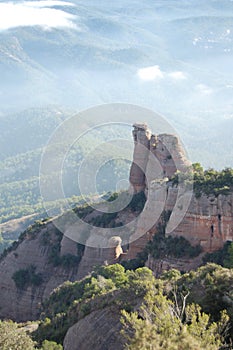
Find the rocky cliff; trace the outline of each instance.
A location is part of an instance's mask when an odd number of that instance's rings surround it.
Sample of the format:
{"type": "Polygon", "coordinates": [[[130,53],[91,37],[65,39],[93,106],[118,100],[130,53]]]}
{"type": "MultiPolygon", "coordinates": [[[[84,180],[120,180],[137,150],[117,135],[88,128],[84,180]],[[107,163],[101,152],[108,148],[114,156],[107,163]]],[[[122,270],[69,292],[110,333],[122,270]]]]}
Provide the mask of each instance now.
{"type": "Polygon", "coordinates": [[[115,350],[119,350],[124,349],[124,344],[122,336],[120,335],[121,325],[120,321],[121,315],[119,310],[114,307],[110,306],[99,310],[94,311],[82,319],[71,327],[68,331],[64,340],[64,350],[85,350],[89,349],[102,350],[107,349],[115,350]]]}
{"type": "Polygon", "coordinates": [[[13,248],[0,260],[0,277],[1,275],[0,292],[1,296],[0,301],[0,318],[10,318],[19,321],[24,321],[38,318],[41,311],[41,301],[48,297],[51,291],[66,280],[75,280],[77,277],[77,267],[73,267],[68,269],[62,266],[57,266],[51,261],[55,250],[60,244],[60,238],[52,222],[44,224],[38,224],[28,228],[19,244],[15,244],[13,248]],[[34,266],[36,274],[40,274],[42,281],[40,285],[28,284],[26,282],[24,288],[18,288],[12,278],[13,274],[19,271],[26,271],[30,266],[34,266]]]}
{"type": "Polygon", "coordinates": [[[183,172],[192,164],[187,159],[183,148],[177,136],[173,135],[165,134],[156,135],[152,134],[146,123],[140,124],[135,122],[133,131],[134,149],[133,160],[130,172],[129,180],[135,192],[146,191],[147,193],[151,181],[158,178],[171,178],[177,170],[183,172]]]}
{"type": "Polygon", "coordinates": [[[186,159],[185,152],[176,136],[164,134],[158,136],[151,134],[146,124],[134,124],[133,137],[135,145],[134,156],[130,174],[130,182],[134,192],[144,190],[147,197],[147,201],[139,219],[134,235],[135,240],[131,242],[127,258],[134,258],[138,252],[142,251],[146,244],[157,231],[157,226],[160,214],[164,211],[168,211],[172,213],[166,228],[166,235],[177,236],[182,236],[188,240],[194,246],[200,244],[204,252],[210,252],[222,248],[225,242],[233,240],[233,194],[231,191],[226,195],[221,194],[217,195],[211,194],[207,195],[203,193],[197,197],[192,189],[187,190],[180,186],[173,186],[171,179],[177,171],[181,173],[186,173],[190,171],[190,162],[186,159]],[[144,156],[144,163],[141,161],[144,156]]]}
{"type": "MultiPolygon", "coordinates": [[[[221,248],[227,240],[233,241],[233,193],[214,195],[207,195],[203,193],[198,197],[189,190],[188,195],[177,186],[173,186],[171,179],[177,170],[186,171],[190,165],[185,157],[185,153],[177,137],[173,135],[152,135],[145,124],[134,124],[133,135],[135,144],[134,157],[130,173],[130,180],[134,193],[145,192],[146,196],[146,202],[141,213],[129,206],[115,215],[105,227],[115,227],[122,225],[124,237],[116,237],[107,229],[105,236],[99,236],[97,244],[91,230],[87,235],[85,246],[77,246],[76,241],[71,239],[73,234],[78,235],[87,234],[83,230],[82,225],[74,225],[69,222],[69,215],[65,214],[60,218],[35,224],[27,229],[18,242],[1,257],[0,264],[0,318],[10,318],[18,321],[31,320],[39,317],[41,304],[55,288],[67,280],[73,281],[81,278],[90,273],[95,265],[117,263],[122,256],[123,251],[121,245],[122,239],[124,245],[128,245],[128,254],[123,258],[128,259],[136,258],[137,252],[141,252],[147,243],[157,232],[157,225],[163,212],[172,212],[166,228],[166,235],[183,236],[194,246],[200,244],[204,252],[210,252],[221,248]],[[64,231],[70,234],[64,235],[55,227],[56,220],[64,220],[64,231]],[[20,287],[13,278],[17,272],[18,284],[25,275],[30,279],[20,287]],[[133,231],[128,230],[127,224],[134,220],[138,214],[133,231]]],[[[181,270],[187,270],[201,264],[201,258],[191,261],[177,261],[169,259],[158,262],[148,259],[148,266],[157,271],[175,267],[181,270]]],[[[93,225],[101,218],[100,212],[96,210],[87,211],[85,220],[93,225]]],[[[92,229],[98,234],[98,228],[92,229]]],[[[84,327],[80,324],[77,329],[84,327]]]]}
{"type": "MultiPolygon", "coordinates": [[[[31,226],[22,234],[17,242],[2,255],[0,262],[0,318],[12,319],[18,321],[24,321],[38,319],[42,310],[41,305],[44,300],[49,297],[50,293],[57,287],[67,280],[74,281],[86,276],[96,265],[111,264],[119,261],[119,257],[123,252],[121,245],[121,238],[113,236],[110,240],[106,237],[109,242],[109,247],[101,248],[93,248],[89,246],[84,247],[61,233],[56,226],[56,220],[63,221],[67,230],[75,228],[69,222],[69,214],[67,213],[57,218],[43,222],[37,222],[31,226]]],[[[91,234],[86,243],[91,245],[91,234]]],[[[78,230],[81,232],[81,226],[78,230]]]]}
{"type": "MultiPolygon", "coordinates": [[[[228,195],[210,196],[203,194],[198,198],[193,194],[189,205],[181,221],[177,226],[172,222],[180,215],[179,208],[174,209],[175,203],[177,199],[178,190],[170,185],[164,187],[164,199],[163,207],[165,211],[173,211],[172,213],[166,229],[166,235],[177,236],[182,236],[188,240],[193,246],[200,245],[204,252],[211,252],[222,248],[225,242],[233,240],[233,192],[228,195]]],[[[153,199],[149,199],[146,203],[134,234],[138,239],[131,243],[127,257],[130,258],[134,258],[138,252],[142,251],[146,244],[157,231],[157,229],[154,218],[158,209],[158,199],[161,195],[162,187],[157,192],[157,196],[153,199]],[[145,222],[150,223],[151,229],[144,234],[145,222]]]]}

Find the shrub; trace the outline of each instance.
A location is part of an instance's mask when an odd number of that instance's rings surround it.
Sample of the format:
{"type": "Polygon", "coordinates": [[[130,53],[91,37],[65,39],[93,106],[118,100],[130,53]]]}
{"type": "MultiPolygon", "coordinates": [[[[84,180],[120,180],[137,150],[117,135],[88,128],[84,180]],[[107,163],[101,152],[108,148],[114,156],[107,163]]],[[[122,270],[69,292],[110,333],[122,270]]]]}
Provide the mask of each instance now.
{"type": "Polygon", "coordinates": [[[43,281],[42,275],[39,273],[37,273],[35,272],[36,268],[34,265],[30,265],[29,267],[25,269],[21,269],[17,271],[12,275],[12,279],[13,279],[15,283],[17,288],[22,290],[27,288],[29,286],[39,286],[43,281]]]}
{"type": "Polygon", "coordinates": [[[148,243],[146,248],[148,252],[149,253],[156,259],[167,257],[167,256],[176,258],[189,257],[193,257],[198,256],[201,252],[201,248],[199,245],[194,247],[183,237],[170,237],[172,236],[165,237],[165,235],[160,233],[156,234],[155,234],[152,241],[148,243]]]}
{"type": "Polygon", "coordinates": [[[26,333],[24,330],[19,328],[17,324],[11,321],[0,321],[0,349],[3,350],[33,350],[36,348],[34,347],[35,343],[32,340],[26,333]]]}
{"type": "Polygon", "coordinates": [[[46,341],[43,341],[41,350],[62,350],[63,348],[61,344],[57,344],[56,342],[52,341],[44,340],[46,341]]]}
{"type": "Polygon", "coordinates": [[[203,263],[211,262],[222,266],[229,267],[231,266],[227,263],[230,263],[229,258],[229,249],[232,243],[228,241],[224,244],[223,248],[218,250],[211,253],[206,253],[203,258],[203,263]]]}
{"type": "Polygon", "coordinates": [[[141,191],[141,192],[134,194],[131,200],[131,201],[128,206],[132,211],[137,212],[141,212],[143,209],[146,202],[146,197],[144,191],[141,191]]]}

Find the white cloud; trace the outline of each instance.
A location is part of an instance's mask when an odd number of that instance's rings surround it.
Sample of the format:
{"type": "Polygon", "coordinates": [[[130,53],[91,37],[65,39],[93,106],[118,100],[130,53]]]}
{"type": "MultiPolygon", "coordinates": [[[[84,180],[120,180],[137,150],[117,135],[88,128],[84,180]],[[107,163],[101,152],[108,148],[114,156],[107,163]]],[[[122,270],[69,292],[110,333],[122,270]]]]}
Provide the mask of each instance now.
{"type": "Polygon", "coordinates": [[[137,72],[138,77],[142,80],[147,81],[151,81],[163,78],[164,76],[163,72],[161,71],[159,66],[157,65],[153,66],[152,66],[139,69],[137,72]]]}
{"type": "Polygon", "coordinates": [[[224,117],[224,119],[229,120],[233,120],[233,114],[226,114],[222,117],[224,117]]]}
{"type": "Polygon", "coordinates": [[[138,69],[137,74],[140,79],[146,81],[153,81],[162,79],[166,78],[167,79],[171,79],[177,81],[182,80],[186,80],[187,78],[186,74],[181,71],[175,71],[168,73],[164,71],[162,71],[158,65],[154,65],[154,66],[145,67],[145,68],[138,69]]]}
{"type": "Polygon", "coordinates": [[[39,1],[25,1],[22,3],[28,6],[37,7],[46,7],[63,6],[73,6],[71,7],[76,6],[73,3],[69,2],[62,1],[48,0],[43,0],[39,1]]]}
{"type": "Polygon", "coordinates": [[[195,38],[194,38],[192,42],[195,47],[199,41],[200,42],[202,39],[201,37],[197,37],[195,38]]]}
{"type": "Polygon", "coordinates": [[[16,3],[10,2],[4,3],[0,3],[0,30],[5,30],[16,27],[23,26],[33,26],[37,25],[41,26],[46,29],[48,28],[67,27],[71,27],[75,28],[76,26],[73,21],[75,18],[75,16],[63,10],[59,9],[54,9],[53,6],[76,6],[70,3],[63,1],[53,1],[50,0],[46,1],[32,1],[16,3]]]}
{"type": "Polygon", "coordinates": [[[196,87],[198,91],[205,95],[208,95],[212,93],[213,91],[211,88],[204,84],[198,84],[196,87]]]}
{"type": "Polygon", "coordinates": [[[182,80],[187,79],[186,75],[181,71],[176,71],[169,73],[168,76],[176,80],[182,80]]]}

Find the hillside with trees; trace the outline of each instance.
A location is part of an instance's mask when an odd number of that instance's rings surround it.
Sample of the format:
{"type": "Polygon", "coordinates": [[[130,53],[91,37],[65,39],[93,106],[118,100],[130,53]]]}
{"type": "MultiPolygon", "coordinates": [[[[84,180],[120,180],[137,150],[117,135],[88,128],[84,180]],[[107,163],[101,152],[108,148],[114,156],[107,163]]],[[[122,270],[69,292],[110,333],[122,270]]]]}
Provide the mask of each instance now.
{"type": "MultiPolygon", "coordinates": [[[[19,113],[12,114],[5,116],[0,116],[0,126],[1,134],[0,147],[1,151],[0,158],[0,224],[8,222],[15,219],[35,214],[37,218],[46,218],[47,215],[44,209],[39,185],[40,177],[40,167],[41,157],[48,141],[50,137],[58,125],[75,113],[72,110],[51,106],[46,108],[32,108],[19,113]]],[[[80,192],[76,180],[78,176],[79,167],[85,155],[93,149],[93,145],[98,145],[101,141],[120,136],[131,138],[130,131],[126,129],[122,135],[122,129],[118,128],[114,128],[114,133],[113,130],[94,131],[77,144],[73,145],[65,161],[65,167],[63,170],[63,184],[65,191],[64,195],[72,208],[79,203],[79,198],[80,192]]],[[[115,185],[121,178],[127,178],[130,164],[120,159],[116,159],[105,164],[99,171],[97,175],[98,179],[98,193],[104,193],[115,190],[115,185]]],[[[53,215],[60,214],[63,210],[64,198],[58,198],[50,203],[46,203],[47,208],[53,209],[53,215]]],[[[0,230],[2,237],[2,243],[0,240],[0,252],[13,241],[8,237],[8,233],[3,226],[0,230]]],[[[18,232],[15,232],[14,239],[18,238],[18,232]]],[[[33,217],[30,223],[33,223],[33,217]]]]}
{"type": "MultiPolygon", "coordinates": [[[[198,349],[225,350],[232,348],[233,326],[233,268],[232,243],[226,242],[223,248],[216,252],[204,254],[202,266],[188,272],[171,269],[156,278],[151,270],[145,266],[149,253],[154,259],[162,259],[167,256],[182,260],[186,258],[193,259],[202,252],[199,246],[194,247],[183,237],[165,237],[165,228],[170,216],[171,212],[163,211],[156,233],[137,257],[131,260],[124,260],[119,264],[92,267],[92,272],[81,280],[67,281],[53,290],[49,298],[44,299],[40,307],[40,316],[33,323],[33,329],[29,331],[30,323],[18,324],[3,320],[0,325],[0,331],[15,334],[15,337],[3,337],[1,348],[6,349],[10,346],[14,349],[43,349],[65,350],[76,349],[83,350],[87,349],[102,350],[105,345],[112,344],[111,350],[136,349],[145,350],[151,347],[156,350],[175,349],[194,350],[198,349]]],[[[47,252],[47,260],[42,263],[48,266],[51,275],[60,270],[60,274],[67,275],[78,268],[85,249],[81,244],[76,246],[77,254],[60,255],[62,235],[52,224],[51,219],[38,221],[21,235],[19,241],[14,243],[1,257],[2,262],[11,253],[18,265],[23,258],[18,255],[20,245],[30,242],[47,252]]],[[[39,291],[48,278],[48,274],[42,266],[32,264],[16,270],[11,277],[20,296],[29,291],[39,291]]],[[[196,184],[210,188],[209,172],[213,173],[221,179],[217,186],[228,184],[231,191],[232,172],[229,168],[221,172],[205,171],[202,180],[196,184]]],[[[108,228],[116,227],[119,223],[119,213],[100,215],[92,218],[91,222],[94,226],[108,228]]],[[[142,211],[146,201],[145,194],[141,192],[133,197],[127,208],[127,213],[137,215],[142,211]]],[[[94,210],[84,203],[80,202],[73,211],[85,220],[94,210]]],[[[110,202],[125,193],[115,193],[107,200],[110,202]]],[[[64,219],[69,216],[65,212],[64,219]]]]}
{"type": "MultiPolygon", "coordinates": [[[[27,344],[28,349],[61,349],[64,342],[64,349],[68,350],[72,341],[72,349],[103,349],[105,345],[112,341],[112,349],[132,349],[145,350],[151,348],[156,350],[189,349],[209,349],[213,350],[224,349],[231,349],[233,330],[232,288],[233,282],[233,270],[224,268],[214,264],[208,264],[194,271],[182,275],[176,270],[172,270],[165,273],[157,280],[148,268],[140,268],[134,271],[124,269],[120,264],[98,267],[93,270],[92,274],[81,281],[65,283],[55,290],[44,303],[40,321],[38,321],[38,329],[26,336],[23,327],[9,322],[1,322],[0,327],[0,332],[7,328],[10,334],[16,334],[10,342],[15,343],[20,337],[23,344],[27,344]],[[110,324],[93,332],[92,324],[105,321],[99,318],[106,316],[111,309],[113,318],[110,324]],[[84,322],[86,326],[84,334],[74,333],[69,330],[74,326],[77,331],[84,322]],[[17,327],[22,329],[17,332],[17,327]]],[[[6,345],[8,340],[6,336],[2,341],[2,349],[7,349],[6,345]]],[[[16,349],[26,349],[21,346],[16,349]]]]}

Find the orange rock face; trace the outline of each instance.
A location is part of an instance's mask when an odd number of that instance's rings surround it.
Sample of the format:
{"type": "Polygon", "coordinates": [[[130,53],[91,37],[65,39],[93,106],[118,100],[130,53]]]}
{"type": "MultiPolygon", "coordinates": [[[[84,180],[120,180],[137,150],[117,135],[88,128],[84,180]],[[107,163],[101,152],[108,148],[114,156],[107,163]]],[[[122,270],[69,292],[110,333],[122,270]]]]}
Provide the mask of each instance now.
{"type": "Polygon", "coordinates": [[[225,242],[233,240],[233,194],[228,195],[220,195],[217,197],[207,197],[205,194],[198,198],[193,197],[187,212],[182,221],[170,235],[183,236],[193,245],[201,244],[203,251],[210,252],[222,248],[225,242]]]}
{"type": "Polygon", "coordinates": [[[233,192],[229,195],[207,196],[203,193],[200,199],[191,194],[187,202],[183,201],[184,194],[180,193],[178,188],[173,187],[167,182],[165,190],[164,183],[159,185],[158,179],[167,178],[168,181],[174,174],[177,170],[184,172],[189,168],[190,163],[186,158],[185,153],[177,137],[173,135],[164,134],[156,136],[149,133],[147,125],[143,128],[141,124],[134,124],[133,136],[135,144],[134,157],[134,162],[141,165],[139,170],[133,162],[131,169],[130,178],[130,182],[135,192],[144,190],[147,197],[147,201],[139,219],[137,225],[134,235],[135,239],[131,241],[127,257],[128,259],[135,258],[137,254],[142,251],[146,244],[156,232],[157,216],[163,210],[173,212],[167,225],[167,230],[166,235],[183,236],[194,246],[200,244],[204,252],[211,252],[222,248],[226,241],[233,241],[233,192]],[[152,188],[151,184],[157,182],[156,191],[152,188]]]}
{"type": "MultiPolygon", "coordinates": [[[[203,252],[212,252],[222,248],[226,241],[233,241],[233,192],[229,195],[219,195],[218,198],[208,197],[204,194],[199,198],[192,197],[189,207],[182,220],[172,232],[166,233],[166,235],[177,236],[182,236],[188,240],[192,246],[201,245],[203,252]]],[[[147,232],[131,243],[129,249],[127,256],[127,259],[135,258],[137,254],[143,250],[148,241],[152,239],[153,235],[157,233],[156,225],[147,232]]],[[[174,197],[171,195],[167,197],[165,205],[165,210],[171,210],[173,204],[174,206],[174,197]]],[[[147,220],[146,213],[148,213],[148,220],[151,220],[152,211],[156,212],[156,206],[146,210],[142,220],[147,220]]]]}

